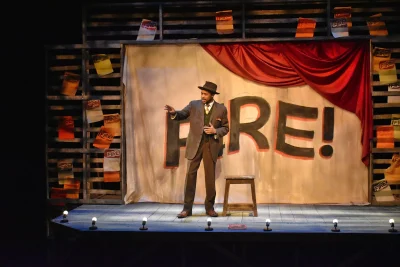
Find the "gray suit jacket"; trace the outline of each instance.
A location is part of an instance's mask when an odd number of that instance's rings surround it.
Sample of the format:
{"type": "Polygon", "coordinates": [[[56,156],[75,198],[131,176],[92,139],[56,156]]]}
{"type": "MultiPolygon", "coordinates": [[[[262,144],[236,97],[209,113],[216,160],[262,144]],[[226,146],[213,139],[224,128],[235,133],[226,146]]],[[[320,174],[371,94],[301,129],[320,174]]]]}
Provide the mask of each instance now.
{"type": "MultiPolygon", "coordinates": [[[[190,122],[190,128],[186,144],[186,150],[185,157],[190,160],[194,158],[199,147],[202,137],[203,133],[204,121],[204,105],[201,100],[192,100],[186,107],[181,110],[176,112],[175,120],[183,120],[189,118],[190,122]]],[[[229,125],[227,115],[227,111],[226,107],[222,104],[218,103],[214,100],[210,121],[216,130],[215,139],[214,136],[210,139],[210,147],[212,156],[214,163],[217,160],[218,154],[223,144],[223,138],[229,131],[229,125]]]]}

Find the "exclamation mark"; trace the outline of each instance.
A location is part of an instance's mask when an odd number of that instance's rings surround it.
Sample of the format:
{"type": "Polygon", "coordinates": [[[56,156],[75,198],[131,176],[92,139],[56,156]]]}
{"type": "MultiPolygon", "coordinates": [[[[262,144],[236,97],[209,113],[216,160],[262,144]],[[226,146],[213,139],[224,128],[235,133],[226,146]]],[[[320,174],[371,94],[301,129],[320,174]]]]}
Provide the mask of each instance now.
{"type": "MultiPolygon", "coordinates": [[[[324,108],[323,117],[323,142],[330,143],[332,142],[334,135],[334,108],[330,107],[326,107],[324,108]]],[[[330,145],[323,145],[320,149],[320,153],[321,157],[325,158],[329,158],[332,156],[333,152],[333,147],[330,145]]]]}

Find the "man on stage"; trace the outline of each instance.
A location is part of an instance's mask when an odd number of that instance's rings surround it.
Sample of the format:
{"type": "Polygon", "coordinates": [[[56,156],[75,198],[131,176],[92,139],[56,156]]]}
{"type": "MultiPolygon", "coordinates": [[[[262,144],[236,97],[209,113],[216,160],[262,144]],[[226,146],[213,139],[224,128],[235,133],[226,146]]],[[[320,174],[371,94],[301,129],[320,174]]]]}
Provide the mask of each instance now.
{"type": "Polygon", "coordinates": [[[192,209],[196,190],[197,172],[201,162],[203,160],[205,174],[206,196],[204,204],[207,216],[215,217],[219,216],[214,209],[214,205],[216,196],[215,181],[215,170],[218,154],[223,145],[223,138],[229,131],[229,126],[226,107],[222,104],[218,103],[214,100],[214,95],[218,93],[216,84],[208,81],[202,86],[198,86],[201,91],[201,100],[192,100],[186,107],[179,111],[168,105],[165,105],[165,109],[171,115],[171,119],[178,120],[190,119],[190,129],[187,140],[185,157],[189,160],[189,166],[187,171],[186,178],[183,210],[176,217],[183,218],[192,215],[192,209]]]}

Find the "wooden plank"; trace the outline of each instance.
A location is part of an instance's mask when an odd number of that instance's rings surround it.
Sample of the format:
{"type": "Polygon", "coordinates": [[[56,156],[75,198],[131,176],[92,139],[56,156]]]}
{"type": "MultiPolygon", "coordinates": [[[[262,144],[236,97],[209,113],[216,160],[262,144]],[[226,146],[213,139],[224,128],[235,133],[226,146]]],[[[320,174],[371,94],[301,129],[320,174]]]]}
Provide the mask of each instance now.
{"type": "Polygon", "coordinates": [[[88,78],[91,79],[97,78],[101,79],[114,78],[120,78],[121,76],[121,74],[119,73],[110,73],[112,74],[103,75],[105,76],[100,76],[96,74],[92,74],[88,75],[88,78]]]}
{"type": "Polygon", "coordinates": [[[49,153],[56,153],[54,152],[63,153],[102,153],[103,155],[104,151],[103,149],[95,149],[77,148],[48,148],[47,151],[49,153]]]}
{"type": "MultiPolygon", "coordinates": [[[[88,170],[91,172],[96,172],[103,173],[104,171],[104,169],[102,168],[90,168],[89,166],[88,170]]],[[[74,173],[79,173],[84,171],[84,169],[82,168],[78,168],[74,167],[73,170],[74,173]]],[[[49,166],[48,171],[53,172],[57,172],[57,168],[55,166],[54,168],[50,167],[49,166]]],[[[55,179],[57,179],[56,177],[55,179]]]]}
{"type": "Polygon", "coordinates": [[[400,147],[398,148],[372,148],[372,153],[399,153],[400,151],[400,147]]]}
{"type": "Polygon", "coordinates": [[[374,159],[373,162],[375,164],[391,164],[391,159],[374,159]]]}
{"type": "MultiPolygon", "coordinates": [[[[120,91],[124,88],[121,86],[91,86],[89,87],[90,91],[120,91]]],[[[50,89],[55,91],[59,91],[61,90],[61,86],[51,86],[50,89]]],[[[82,87],[78,87],[78,91],[82,91],[82,87]]]]}
{"type": "Polygon", "coordinates": [[[92,194],[104,194],[108,195],[106,194],[113,195],[121,195],[121,191],[119,190],[113,190],[97,189],[91,189],[87,191],[91,192],[89,193],[92,194]]]}
{"type": "MultiPolygon", "coordinates": [[[[91,163],[103,163],[103,158],[92,158],[88,159],[88,162],[91,163]]],[[[48,159],[48,161],[47,162],[52,164],[56,164],[58,161],[58,159],[48,159]]],[[[78,159],[74,159],[74,163],[82,163],[83,161],[83,159],[81,158],[76,158],[78,159]]]]}
{"type": "Polygon", "coordinates": [[[383,114],[381,115],[374,115],[373,118],[375,120],[392,119],[392,114],[383,114]]]}
{"type": "MultiPolygon", "coordinates": [[[[400,96],[400,91],[373,91],[372,94],[372,96],[400,96]]],[[[400,70],[398,70],[399,75],[400,74],[400,70]]],[[[400,59],[399,62],[400,64],[400,59]]]]}
{"type": "Polygon", "coordinates": [[[77,138],[65,140],[57,138],[50,138],[49,141],[57,142],[62,143],[78,143],[82,141],[82,138],[77,138]]]}
{"type": "Polygon", "coordinates": [[[103,96],[99,95],[99,96],[94,95],[86,96],[81,96],[77,95],[75,96],[47,96],[47,99],[50,100],[92,100],[96,99],[103,100],[121,100],[121,96],[119,95],[115,95],[111,96],[107,95],[103,96]]]}
{"type": "MultiPolygon", "coordinates": [[[[81,106],[69,106],[71,105],[62,106],[56,105],[58,106],[49,106],[49,109],[52,110],[77,110],[81,109],[81,106]]],[[[121,105],[102,105],[102,109],[105,110],[122,110],[121,105]]]]}
{"type": "Polygon", "coordinates": [[[400,109],[400,103],[375,103],[374,105],[373,103],[373,108],[394,108],[399,107],[400,109]]]}
{"type": "Polygon", "coordinates": [[[124,201],[120,199],[103,199],[105,198],[99,199],[50,199],[50,197],[47,201],[52,204],[70,203],[73,204],[124,204],[124,201]]]}

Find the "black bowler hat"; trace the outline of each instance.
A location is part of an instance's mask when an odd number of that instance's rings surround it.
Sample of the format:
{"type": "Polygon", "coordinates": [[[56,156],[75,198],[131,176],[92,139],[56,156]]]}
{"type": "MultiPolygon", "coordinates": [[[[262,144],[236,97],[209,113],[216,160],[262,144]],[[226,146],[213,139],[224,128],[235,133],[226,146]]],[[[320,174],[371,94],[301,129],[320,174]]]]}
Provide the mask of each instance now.
{"type": "Polygon", "coordinates": [[[207,81],[206,82],[203,86],[198,86],[199,89],[205,90],[213,94],[218,94],[220,93],[216,92],[217,88],[217,85],[214,83],[207,81]]]}

